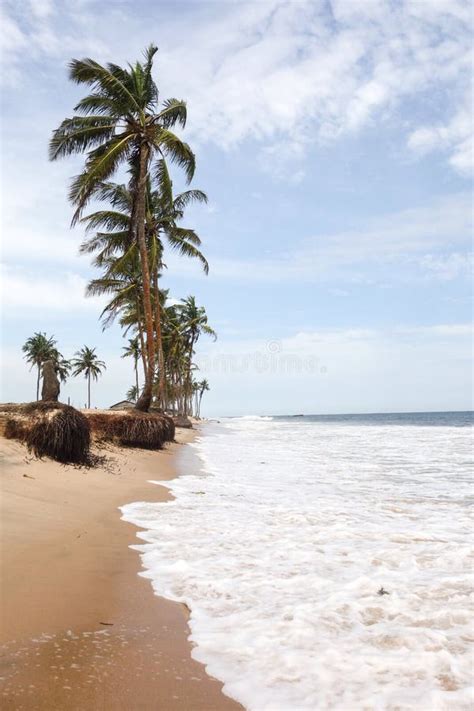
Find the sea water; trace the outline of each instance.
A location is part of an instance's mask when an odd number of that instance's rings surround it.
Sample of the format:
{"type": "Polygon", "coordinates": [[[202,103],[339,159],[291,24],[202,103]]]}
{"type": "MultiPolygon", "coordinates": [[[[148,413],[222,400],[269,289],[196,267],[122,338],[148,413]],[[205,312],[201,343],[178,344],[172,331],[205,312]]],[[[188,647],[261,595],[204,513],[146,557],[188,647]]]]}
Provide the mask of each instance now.
{"type": "Polygon", "coordinates": [[[194,657],[206,665],[209,673],[224,682],[224,691],[252,711],[409,711],[461,711],[473,708],[472,681],[472,523],[469,506],[472,498],[472,416],[469,412],[441,414],[229,419],[207,426],[193,446],[202,466],[166,484],[176,498],[166,503],[134,503],[123,507],[124,518],[145,529],[140,535],[143,566],[157,594],[188,604],[194,657]]]}

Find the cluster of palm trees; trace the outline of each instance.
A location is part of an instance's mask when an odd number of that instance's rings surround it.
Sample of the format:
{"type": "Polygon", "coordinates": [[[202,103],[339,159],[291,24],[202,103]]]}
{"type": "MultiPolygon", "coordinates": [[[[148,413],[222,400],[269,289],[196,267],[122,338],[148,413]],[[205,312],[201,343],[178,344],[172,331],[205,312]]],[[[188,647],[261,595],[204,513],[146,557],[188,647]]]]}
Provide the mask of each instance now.
{"type": "Polygon", "coordinates": [[[98,380],[98,378],[106,368],[105,363],[98,358],[95,349],[85,346],[75,353],[74,357],[70,360],[65,359],[58,349],[56,341],[53,336],[49,337],[44,332],[37,332],[32,336],[28,338],[22,348],[27,362],[33,367],[37,367],[36,399],[39,400],[39,393],[42,374],[42,367],[46,361],[52,360],[59,380],[64,384],[70,375],[75,377],[83,374],[87,381],[87,408],[91,407],[91,379],[98,380]]]}
{"type": "MultiPolygon", "coordinates": [[[[159,377],[155,378],[153,385],[153,397],[163,411],[200,416],[200,405],[203,393],[210,389],[207,380],[197,381],[194,376],[197,366],[193,363],[194,349],[202,333],[215,338],[215,333],[209,325],[205,309],[197,305],[194,297],[190,296],[176,304],[167,304],[167,291],[160,290],[161,339],[163,368],[159,373],[163,375],[164,387],[161,386],[159,377]]],[[[140,395],[139,370],[146,374],[146,362],[143,356],[143,333],[140,337],[140,326],[134,318],[129,324],[129,312],[126,308],[120,316],[120,322],[126,333],[132,328],[139,333],[128,339],[128,345],[123,347],[123,356],[133,359],[135,382],[127,393],[127,398],[135,403],[140,395]]]]}
{"type": "Polygon", "coordinates": [[[192,296],[176,304],[167,304],[167,292],[160,289],[165,247],[198,260],[207,274],[208,264],[200,249],[201,241],[194,230],[181,225],[187,206],[194,202],[207,202],[207,197],[201,190],[189,189],[175,195],[170,170],[170,163],[183,170],[187,184],[191,182],[195,169],[195,157],[190,147],[173,130],[185,127],[187,115],[186,102],[173,98],[160,102],[158,89],[152,77],[153,60],[158,48],[152,45],[145,52],[144,61],[123,67],[110,63],[104,66],[91,59],[72,60],[69,68],[72,81],[89,87],[90,92],[76,105],[73,116],[64,120],[54,132],[50,144],[50,160],[74,154],[86,154],[83,170],[72,182],[69,197],[74,208],[73,223],[82,222],[88,235],[81,247],[81,253],[93,255],[93,263],[102,273],[87,286],[87,295],[106,295],[110,298],[101,316],[105,327],[117,320],[129,339],[124,355],[134,358],[135,384],[128,393],[133,394],[137,409],[147,412],[153,402],[160,409],[173,409],[186,414],[196,409],[196,392],[201,392],[193,376],[194,348],[201,334],[216,335],[208,324],[204,308],[197,306],[192,296]],[[125,183],[111,182],[120,169],[128,175],[125,183]],[[84,211],[92,200],[97,201],[99,208],[85,216],[84,211]],[[139,387],[138,362],[143,367],[143,389],[139,387]]]}

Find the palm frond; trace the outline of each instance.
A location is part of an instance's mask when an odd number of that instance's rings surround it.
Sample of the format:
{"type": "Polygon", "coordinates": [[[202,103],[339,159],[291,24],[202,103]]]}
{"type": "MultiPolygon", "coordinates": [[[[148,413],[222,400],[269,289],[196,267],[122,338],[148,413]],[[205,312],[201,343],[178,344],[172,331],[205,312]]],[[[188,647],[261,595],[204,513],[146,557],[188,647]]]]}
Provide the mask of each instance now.
{"type": "Polygon", "coordinates": [[[159,113],[156,118],[156,122],[168,129],[178,123],[184,128],[186,124],[187,116],[187,109],[186,102],[173,98],[163,101],[164,108],[159,113]]]}
{"type": "Polygon", "coordinates": [[[53,133],[49,146],[49,159],[54,160],[69,155],[83,152],[103,142],[111,139],[115,132],[115,120],[110,116],[89,116],[85,117],[76,117],[65,119],[53,133]]]}
{"type": "Polygon", "coordinates": [[[173,133],[164,128],[157,127],[154,134],[154,142],[156,149],[169,158],[174,163],[184,169],[188,183],[192,180],[195,170],[195,156],[188,144],[182,141],[173,133]]]}
{"type": "Polygon", "coordinates": [[[128,156],[128,150],[131,140],[131,136],[127,134],[120,134],[90,153],[86,163],[84,171],[72,181],[69,196],[72,203],[78,207],[74,214],[72,222],[73,226],[80,219],[82,210],[90,199],[97,187],[115,172],[120,163],[124,161],[128,156]]]}
{"type": "Polygon", "coordinates": [[[141,108],[133,95],[127,86],[129,80],[129,76],[127,72],[117,65],[113,64],[108,64],[106,68],[91,58],[85,58],[81,60],[73,59],[69,65],[69,76],[71,80],[78,84],[84,83],[101,89],[105,96],[119,102],[121,106],[120,112],[123,116],[123,110],[124,106],[129,106],[129,110],[141,112],[141,108]]]}
{"type": "Polygon", "coordinates": [[[193,189],[184,192],[178,195],[174,200],[173,204],[176,210],[183,211],[187,206],[193,202],[207,203],[208,201],[207,195],[202,191],[197,189],[193,189]]]}

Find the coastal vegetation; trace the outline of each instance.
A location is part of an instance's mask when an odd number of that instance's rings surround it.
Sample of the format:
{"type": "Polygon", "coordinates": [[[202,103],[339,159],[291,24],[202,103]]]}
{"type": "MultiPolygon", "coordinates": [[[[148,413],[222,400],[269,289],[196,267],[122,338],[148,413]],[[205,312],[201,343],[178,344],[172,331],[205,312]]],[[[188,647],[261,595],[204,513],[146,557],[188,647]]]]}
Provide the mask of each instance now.
{"type": "Polygon", "coordinates": [[[87,380],[87,391],[88,395],[87,406],[89,409],[91,406],[90,387],[92,378],[97,381],[99,376],[106,367],[104,362],[99,360],[95,352],[95,348],[90,348],[85,346],[76,353],[74,359],[71,361],[72,375],[77,376],[83,374],[87,380]]]}
{"type": "Polygon", "coordinates": [[[199,416],[204,393],[210,389],[207,380],[194,377],[198,369],[194,359],[196,346],[202,336],[216,337],[205,310],[192,295],[172,300],[161,282],[168,250],[197,261],[206,275],[210,271],[197,231],[183,223],[188,206],[208,202],[204,191],[190,186],[196,168],[195,154],[179,133],[186,127],[187,109],[185,101],[174,98],[162,100],[151,72],[157,48],[152,45],[145,50],[144,59],[124,68],[112,63],[102,65],[91,58],[70,61],[69,78],[88,91],[53,133],[49,148],[52,161],[79,153],[84,159],[81,173],[72,179],[69,196],[73,209],[72,226],[83,226],[85,233],[79,253],[90,257],[98,274],[88,282],[85,295],[105,297],[106,303],[99,317],[104,330],[117,322],[127,343],[122,350],[122,358],[130,358],[133,364],[133,382],[126,395],[136,409],[125,412],[91,412],[91,381],[97,381],[107,368],[92,346],[83,345],[68,361],[59,350],[56,339],[39,330],[26,340],[22,348],[26,362],[36,370],[36,402],[26,405],[9,405],[1,407],[0,420],[5,436],[21,440],[36,457],[50,456],[60,462],[90,465],[94,462],[89,448],[93,439],[128,446],[158,449],[174,438],[175,424],[167,413],[177,416],[176,423],[189,427],[188,414],[199,416]],[[87,409],[83,413],[57,401],[61,385],[70,377],[84,376],[87,382],[87,409]],[[172,170],[177,170],[187,189],[175,192],[172,170]]]}
{"type": "Polygon", "coordinates": [[[26,361],[31,364],[31,368],[37,367],[36,396],[36,400],[39,400],[40,385],[42,374],[42,367],[46,361],[51,360],[54,362],[57,375],[62,382],[65,382],[69,373],[69,364],[56,347],[56,342],[53,336],[49,337],[44,332],[36,332],[34,335],[28,338],[22,348],[26,361]]]}
{"type": "MultiPolygon", "coordinates": [[[[203,333],[215,337],[215,331],[210,327],[204,307],[197,305],[193,295],[170,304],[167,291],[159,287],[164,267],[165,248],[173,250],[182,256],[197,259],[207,275],[210,267],[201,250],[201,241],[195,230],[181,224],[187,207],[193,203],[207,203],[207,196],[202,190],[191,188],[175,194],[170,165],[180,170],[188,184],[193,180],[196,162],[194,152],[178,133],[186,127],[187,107],[183,100],[172,98],[162,100],[151,72],[157,47],[151,44],[144,53],[144,59],[124,68],[112,63],[103,65],[90,58],[70,61],[69,74],[71,81],[88,88],[88,93],[76,105],[72,116],[65,119],[53,133],[50,143],[50,159],[55,160],[75,154],[84,155],[83,170],[72,180],[69,196],[73,209],[72,225],[84,225],[87,235],[80,248],[81,253],[91,255],[100,275],[89,282],[86,293],[90,296],[105,295],[110,299],[101,314],[103,328],[108,327],[117,320],[129,342],[124,354],[133,358],[135,382],[128,394],[139,411],[148,412],[151,406],[163,412],[168,410],[185,415],[197,410],[204,391],[194,378],[195,364],[193,360],[196,344],[203,333]],[[141,360],[143,384],[140,388],[138,364],[141,360]],[[92,201],[96,209],[88,214],[83,214],[92,201]],[[126,182],[113,182],[119,176],[126,176],[126,182]]],[[[90,387],[90,377],[98,377],[96,370],[81,370],[74,364],[74,374],[85,372],[90,387]]]]}
{"type": "Polygon", "coordinates": [[[91,406],[90,389],[91,378],[97,381],[99,376],[106,367],[105,363],[99,359],[95,352],[95,348],[84,347],[75,353],[74,357],[69,361],[60,353],[56,346],[57,343],[53,336],[48,337],[44,332],[37,332],[32,336],[28,338],[22,348],[27,362],[37,369],[36,400],[39,400],[40,385],[44,366],[47,361],[52,361],[56,375],[61,382],[65,383],[70,375],[75,377],[84,374],[88,384],[88,391],[87,408],[91,406]]]}

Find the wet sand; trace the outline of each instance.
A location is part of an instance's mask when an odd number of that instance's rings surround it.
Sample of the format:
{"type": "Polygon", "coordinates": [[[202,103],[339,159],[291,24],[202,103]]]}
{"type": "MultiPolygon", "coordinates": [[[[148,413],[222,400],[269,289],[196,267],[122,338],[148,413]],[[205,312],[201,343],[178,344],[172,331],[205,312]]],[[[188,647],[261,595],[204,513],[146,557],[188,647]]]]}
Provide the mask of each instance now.
{"type": "MultiPolygon", "coordinates": [[[[166,489],[147,482],[176,476],[176,455],[182,444],[173,444],[161,453],[108,447],[104,452],[109,462],[104,467],[86,470],[30,458],[21,444],[1,438],[0,443],[1,461],[1,602],[1,708],[7,710],[77,710],[236,711],[243,708],[222,693],[222,684],[206,675],[204,667],[191,658],[186,607],[155,597],[149,581],[136,575],[141,568],[138,553],[127,546],[137,542],[137,528],[121,520],[119,506],[136,500],[157,501],[168,498],[166,489]]],[[[193,434],[179,430],[179,438],[182,443],[193,434]]]]}

